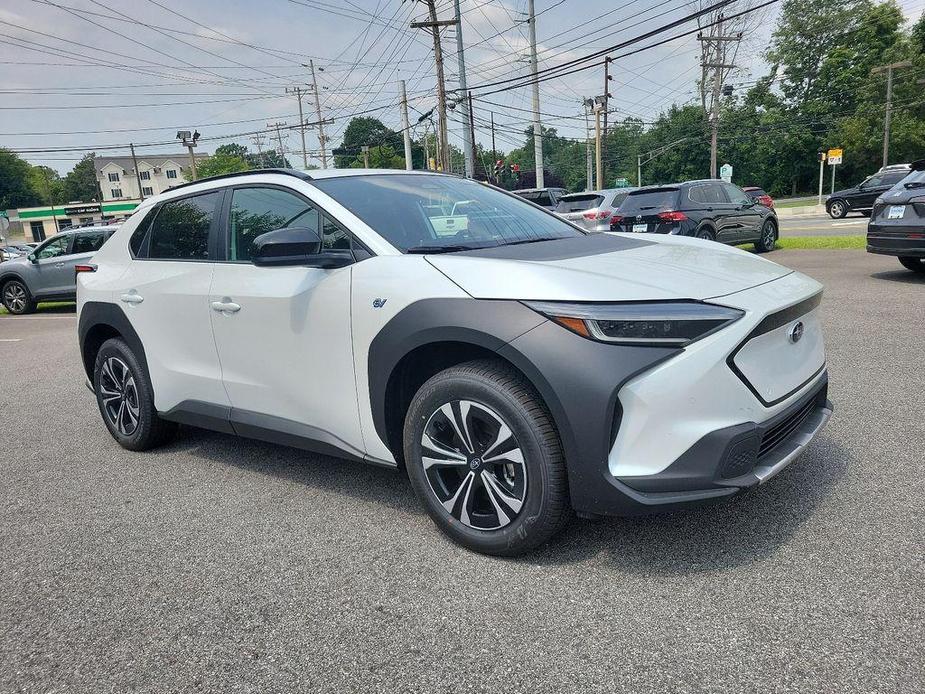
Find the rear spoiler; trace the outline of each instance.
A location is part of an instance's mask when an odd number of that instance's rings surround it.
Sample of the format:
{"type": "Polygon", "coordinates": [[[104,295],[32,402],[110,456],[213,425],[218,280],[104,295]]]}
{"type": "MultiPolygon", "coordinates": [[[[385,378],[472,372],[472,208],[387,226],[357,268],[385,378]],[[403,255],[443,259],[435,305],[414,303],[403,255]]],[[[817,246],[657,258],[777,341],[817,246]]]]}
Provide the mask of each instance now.
{"type": "Polygon", "coordinates": [[[911,163],[910,166],[911,170],[916,171],[921,171],[925,170],[925,159],[921,159],[911,163]]]}

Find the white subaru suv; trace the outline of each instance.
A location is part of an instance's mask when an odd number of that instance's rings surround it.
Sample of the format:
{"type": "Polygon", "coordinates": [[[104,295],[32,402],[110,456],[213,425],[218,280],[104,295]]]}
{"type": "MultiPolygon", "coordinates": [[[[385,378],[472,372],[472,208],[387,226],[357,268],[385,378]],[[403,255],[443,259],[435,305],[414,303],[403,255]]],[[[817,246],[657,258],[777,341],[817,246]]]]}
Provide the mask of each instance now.
{"type": "Polygon", "coordinates": [[[791,462],[828,420],[832,410],[819,317],[821,286],[815,280],[752,254],[705,240],[653,234],[588,234],[546,210],[496,188],[449,175],[383,170],[263,170],[185,184],[146,201],[78,275],[79,339],[85,371],[106,427],[122,447],[141,451],[167,442],[182,423],[405,470],[434,522],[455,541],[481,552],[512,556],[550,539],[571,515],[634,514],[730,495],[764,482],[791,462]]]}

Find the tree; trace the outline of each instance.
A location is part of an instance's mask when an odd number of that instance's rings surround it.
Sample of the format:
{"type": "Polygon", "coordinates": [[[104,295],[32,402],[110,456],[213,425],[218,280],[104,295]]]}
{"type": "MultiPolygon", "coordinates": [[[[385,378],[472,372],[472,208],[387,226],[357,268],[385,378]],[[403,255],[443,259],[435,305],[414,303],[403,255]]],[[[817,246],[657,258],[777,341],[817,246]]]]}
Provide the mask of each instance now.
{"type": "Polygon", "coordinates": [[[215,154],[208,158],[198,163],[197,168],[198,177],[202,178],[224,174],[250,170],[254,167],[243,157],[236,154],[225,152],[219,152],[217,149],[215,154]]]}
{"type": "Polygon", "coordinates": [[[65,177],[63,185],[65,201],[78,201],[87,202],[99,200],[99,188],[94,163],[95,153],[87,153],[65,177]]]}
{"type": "Polygon", "coordinates": [[[42,204],[49,205],[64,202],[66,197],[65,195],[64,182],[56,170],[46,166],[32,166],[29,172],[29,181],[32,188],[40,199],[42,204]]]}
{"type": "MultiPolygon", "coordinates": [[[[404,169],[404,157],[397,155],[393,147],[389,145],[378,146],[370,147],[368,154],[369,164],[369,168],[386,169],[404,169]]],[[[365,165],[363,155],[357,155],[349,165],[352,168],[363,168],[365,165]]]]}
{"type": "Polygon", "coordinates": [[[361,152],[361,147],[365,145],[372,147],[382,145],[388,145],[392,147],[394,152],[403,151],[402,135],[393,131],[378,119],[371,117],[356,117],[351,119],[344,133],[340,150],[347,150],[344,152],[335,154],[335,166],[339,168],[347,168],[353,165],[354,157],[361,152]]]}
{"type": "Polygon", "coordinates": [[[9,208],[28,207],[37,205],[42,200],[30,184],[30,165],[14,153],[6,149],[0,149],[0,210],[5,210],[9,208]]]}

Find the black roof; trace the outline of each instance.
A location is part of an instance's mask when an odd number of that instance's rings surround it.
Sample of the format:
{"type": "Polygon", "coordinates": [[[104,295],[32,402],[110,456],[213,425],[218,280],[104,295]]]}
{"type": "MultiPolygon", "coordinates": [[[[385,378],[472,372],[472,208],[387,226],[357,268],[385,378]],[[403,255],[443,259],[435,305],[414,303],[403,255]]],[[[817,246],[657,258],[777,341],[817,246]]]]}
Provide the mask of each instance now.
{"type": "Polygon", "coordinates": [[[279,174],[292,176],[307,181],[312,180],[310,175],[305,172],[294,169],[282,168],[265,168],[229,173],[203,178],[170,187],[168,190],[175,190],[201,183],[227,179],[256,174],[279,174]]]}

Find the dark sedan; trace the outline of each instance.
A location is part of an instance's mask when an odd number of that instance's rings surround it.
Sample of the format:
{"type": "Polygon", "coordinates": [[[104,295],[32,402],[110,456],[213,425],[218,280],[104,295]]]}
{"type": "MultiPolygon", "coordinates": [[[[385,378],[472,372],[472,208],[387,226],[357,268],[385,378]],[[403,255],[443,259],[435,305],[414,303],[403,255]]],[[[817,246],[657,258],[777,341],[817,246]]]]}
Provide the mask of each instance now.
{"type": "Polygon", "coordinates": [[[684,235],[713,240],[732,245],[754,243],[758,253],[772,250],[778,237],[778,221],[773,210],[752,200],[741,188],[725,181],[709,179],[676,184],[644,187],[631,192],[622,203],[619,212],[611,217],[611,231],[638,233],[656,233],[684,235]]]}
{"type": "Polygon", "coordinates": [[[855,186],[832,193],[826,201],[826,210],[831,217],[837,219],[845,217],[851,211],[857,211],[865,214],[870,212],[876,199],[903,179],[909,172],[908,168],[900,169],[887,169],[871,176],[855,186]]]}
{"type": "Polygon", "coordinates": [[[877,199],[872,211],[867,234],[867,252],[897,256],[901,264],[910,270],[920,273],[925,273],[925,159],[912,163],[912,170],[896,185],[877,199]]]}

